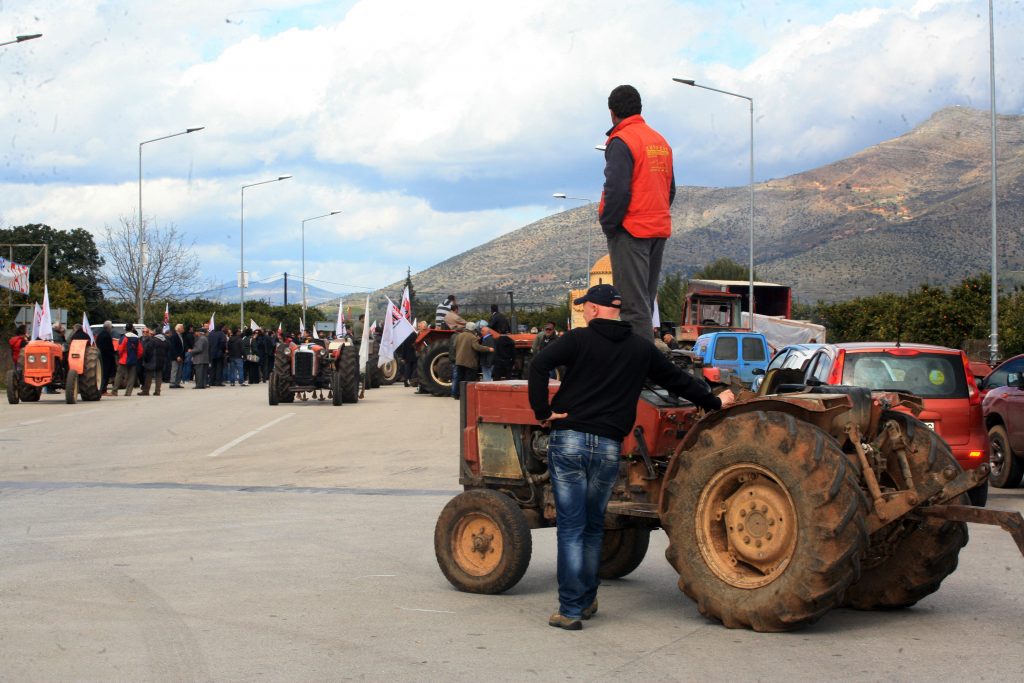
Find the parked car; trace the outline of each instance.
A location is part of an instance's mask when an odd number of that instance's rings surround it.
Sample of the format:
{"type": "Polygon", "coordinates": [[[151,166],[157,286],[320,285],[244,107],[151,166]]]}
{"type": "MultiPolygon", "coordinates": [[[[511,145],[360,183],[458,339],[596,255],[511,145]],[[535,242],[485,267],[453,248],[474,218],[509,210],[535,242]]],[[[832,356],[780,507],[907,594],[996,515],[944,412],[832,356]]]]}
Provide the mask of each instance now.
{"type": "Polygon", "coordinates": [[[751,388],[754,393],[758,391],[766,373],[776,369],[804,370],[809,360],[817,350],[824,345],[813,343],[788,345],[779,349],[771,359],[764,370],[756,369],[753,372],[755,376],[751,388]]]}
{"type": "MultiPolygon", "coordinates": [[[[1020,485],[1024,472],[1024,372],[1019,370],[1007,372],[999,381],[1006,382],[990,389],[983,400],[982,408],[991,446],[990,455],[991,476],[990,480],[994,486],[1001,488],[1013,488],[1020,485]]],[[[1000,371],[1000,365],[995,371],[1000,371]]]]}
{"type": "Polygon", "coordinates": [[[987,392],[995,388],[1006,386],[1010,383],[1008,377],[1012,374],[1018,376],[1024,374],[1024,354],[1013,357],[1004,361],[991,370],[979,383],[979,389],[984,397],[987,392]]]}
{"type": "Polygon", "coordinates": [[[763,334],[747,332],[715,332],[699,336],[695,341],[692,351],[704,368],[717,368],[728,371],[746,384],[751,384],[755,377],[755,370],[764,370],[768,363],[769,354],[767,341],[763,334]]]}
{"type": "MultiPolygon", "coordinates": [[[[821,345],[805,367],[805,383],[818,384],[863,386],[874,390],[887,390],[913,393],[922,399],[924,408],[918,418],[937,433],[948,443],[955,458],[964,469],[973,469],[989,462],[989,439],[982,412],[981,395],[964,352],[956,349],[922,344],[900,344],[889,342],[863,342],[821,345]]],[[[973,505],[983,505],[987,499],[988,482],[970,492],[973,505]]]]}

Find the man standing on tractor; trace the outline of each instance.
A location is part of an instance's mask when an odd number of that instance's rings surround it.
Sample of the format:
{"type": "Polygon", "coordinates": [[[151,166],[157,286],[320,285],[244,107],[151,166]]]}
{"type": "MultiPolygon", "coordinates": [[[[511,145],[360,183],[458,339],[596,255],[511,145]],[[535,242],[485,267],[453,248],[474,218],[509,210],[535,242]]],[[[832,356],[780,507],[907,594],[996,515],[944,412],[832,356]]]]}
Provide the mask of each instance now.
{"type": "Polygon", "coordinates": [[[542,426],[551,428],[547,458],[555,499],[557,535],[557,575],[559,587],[559,609],[548,619],[551,626],[576,631],[597,612],[598,569],[600,565],[606,510],[619,471],[622,442],[634,424],[638,399],[647,379],[706,410],[717,410],[735,400],[729,390],[715,397],[706,384],[677,368],[649,341],[634,333],[630,324],[618,319],[624,299],[612,285],[603,284],[592,287],[573,304],[582,305],[587,327],[574,329],[543,349],[530,363],[528,392],[531,407],[542,426]],[[549,404],[548,374],[559,366],[567,367],[563,381],[549,404]]]}
{"type": "Polygon", "coordinates": [[[646,124],[641,115],[642,103],[638,91],[631,85],[619,85],[609,94],[608,103],[613,127],[608,133],[605,152],[605,181],[599,209],[599,221],[607,239],[614,284],[624,293],[622,319],[631,324],[635,334],[653,340],[652,316],[666,240],[671,234],[670,206],[674,200],[675,190],[672,150],[663,137],[646,124]]]}

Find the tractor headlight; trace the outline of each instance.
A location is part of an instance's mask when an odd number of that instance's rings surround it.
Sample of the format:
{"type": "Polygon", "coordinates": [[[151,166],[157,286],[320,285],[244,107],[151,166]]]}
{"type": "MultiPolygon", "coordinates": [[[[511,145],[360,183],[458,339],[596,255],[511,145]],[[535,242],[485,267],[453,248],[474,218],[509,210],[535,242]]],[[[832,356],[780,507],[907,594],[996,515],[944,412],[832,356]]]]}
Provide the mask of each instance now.
{"type": "Polygon", "coordinates": [[[34,355],[29,355],[28,358],[28,362],[30,363],[34,363],[35,361],[36,360],[34,355]]]}
{"type": "Polygon", "coordinates": [[[285,349],[284,351],[285,355],[290,355],[291,353],[291,349],[285,349]]]}
{"type": "Polygon", "coordinates": [[[48,359],[48,356],[44,355],[42,356],[40,356],[40,360],[43,364],[47,363],[48,359]]]}

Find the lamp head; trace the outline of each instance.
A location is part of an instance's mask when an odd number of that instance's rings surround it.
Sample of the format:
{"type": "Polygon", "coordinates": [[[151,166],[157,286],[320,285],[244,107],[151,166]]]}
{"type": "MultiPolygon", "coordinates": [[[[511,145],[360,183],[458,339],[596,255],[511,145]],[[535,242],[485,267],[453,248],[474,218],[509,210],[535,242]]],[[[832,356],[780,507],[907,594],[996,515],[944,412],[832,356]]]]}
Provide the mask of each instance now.
{"type": "Polygon", "coordinates": [[[204,129],[206,127],[193,127],[191,128],[187,128],[185,132],[190,133],[200,131],[204,129]]]}
{"type": "Polygon", "coordinates": [[[25,35],[20,35],[16,37],[16,42],[20,43],[29,40],[40,38],[43,34],[29,34],[25,35]]]}
{"type": "Polygon", "coordinates": [[[683,79],[674,77],[673,80],[674,81],[691,86],[696,86],[695,80],[691,79],[683,79]]]}
{"type": "Polygon", "coordinates": [[[564,193],[554,193],[552,196],[555,198],[564,199],[568,196],[564,193]]]}
{"type": "Polygon", "coordinates": [[[287,175],[282,175],[277,178],[278,181],[292,178],[293,176],[290,174],[285,174],[287,175]]]}

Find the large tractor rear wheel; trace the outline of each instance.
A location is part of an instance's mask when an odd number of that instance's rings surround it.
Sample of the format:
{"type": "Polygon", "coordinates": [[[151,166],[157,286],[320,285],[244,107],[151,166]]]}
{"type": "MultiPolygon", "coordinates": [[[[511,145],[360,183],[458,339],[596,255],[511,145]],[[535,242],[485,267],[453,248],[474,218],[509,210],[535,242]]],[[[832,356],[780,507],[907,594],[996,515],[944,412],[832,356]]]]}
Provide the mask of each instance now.
{"type": "Polygon", "coordinates": [[[72,405],[76,403],[78,391],[79,391],[79,374],[74,370],[69,370],[66,376],[64,389],[65,397],[65,402],[72,405]]]}
{"type": "Polygon", "coordinates": [[[279,404],[277,389],[277,378],[276,371],[272,371],[267,382],[268,390],[268,402],[270,406],[275,406],[279,404]]]}
{"type": "Polygon", "coordinates": [[[285,344],[278,344],[275,350],[272,378],[269,382],[271,391],[275,394],[278,403],[294,403],[294,393],[290,390],[292,383],[292,360],[290,347],[285,344]]]}
{"type": "Polygon", "coordinates": [[[626,576],[637,568],[642,562],[648,549],[650,537],[650,528],[642,526],[632,526],[623,528],[607,529],[604,532],[600,565],[598,571],[599,579],[616,579],[626,576]]]}
{"type": "MultiPolygon", "coordinates": [[[[898,608],[910,606],[939,589],[941,582],[957,568],[959,551],[969,541],[966,523],[936,520],[924,521],[904,518],[876,532],[871,539],[871,545],[863,560],[862,577],[846,591],[845,605],[858,609],[898,608]]],[[[884,412],[881,421],[895,420],[910,446],[906,450],[914,481],[920,481],[929,474],[951,467],[959,473],[961,469],[946,443],[924,424],[911,416],[902,413],[884,412]]],[[[951,502],[966,505],[970,503],[966,494],[951,502]]]]}
{"type": "Polygon", "coordinates": [[[9,403],[13,405],[20,403],[20,377],[13,369],[6,372],[6,392],[9,403]]]}
{"type": "Polygon", "coordinates": [[[421,386],[428,392],[436,396],[451,396],[452,366],[448,351],[448,344],[436,343],[426,349],[420,356],[418,362],[419,375],[421,386]]]}
{"type": "Polygon", "coordinates": [[[341,368],[333,371],[331,375],[331,391],[332,405],[337,406],[343,405],[342,384],[343,382],[341,368]]]}
{"type": "Polygon", "coordinates": [[[670,540],[666,556],[679,573],[679,588],[696,602],[701,613],[731,628],[749,628],[764,632],[784,631],[810,624],[842,601],[846,588],[860,576],[859,558],[867,545],[866,501],[858,484],[858,473],[834,439],[818,428],[784,413],[759,411],[728,417],[703,432],[688,452],[677,451],[669,469],[663,497],[662,522],[670,540]]]}
{"type": "Polygon", "coordinates": [[[341,375],[341,396],[344,403],[357,403],[359,399],[359,385],[358,352],[355,346],[346,346],[341,349],[338,363],[339,371],[341,375]]]}
{"type": "Polygon", "coordinates": [[[102,393],[102,365],[100,351],[94,346],[88,346],[85,351],[82,372],[78,379],[80,396],[85,401],[97,401],[101,399],[102,393]]]}
{"type": "Polygon", "coordinates": [[[530,529],[523,512],[509,496],[489,489],[472,489],[459,494],[445,506],[436,524],[434,537],[435,555],[441,570],[452,585],[464,592],[492,594],[504,592],[518,583],[528,567],[532,552],[532,539],[530,529]]]}

